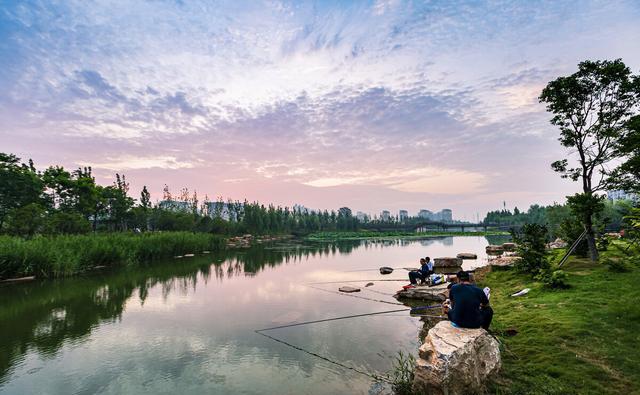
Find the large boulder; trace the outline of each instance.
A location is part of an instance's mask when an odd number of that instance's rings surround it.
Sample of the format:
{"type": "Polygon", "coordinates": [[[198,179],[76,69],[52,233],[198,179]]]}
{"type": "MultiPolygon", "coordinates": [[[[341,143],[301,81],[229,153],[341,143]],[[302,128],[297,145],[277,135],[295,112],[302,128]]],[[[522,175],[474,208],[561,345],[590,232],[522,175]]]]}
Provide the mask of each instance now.
{"type": "Polygon", "coordinates": [[[461,258],[455,257],[443,257],[439,258],[435,258],[434,261],[434,267],[438,268],[439,267],[461,267],[463,262],[461,258]]]}
{"type": "Polygon", "coordinates": [[[457,256],[457,258],[465,260],[473,260],[477,259],[477,254],[471,253],[458,253],[457,256]]]}
{"type": "Polygon", "coordinates": [[[502,244],[502,247],[504,251],[511,252],[515,251],[517,247],[516,243],[511,242],[507,242],[502,244]]]}
{"type": "Polygon", "coordinates": [[[488,263],[492,266],[497,266],[506,267],[513,266],[517,261],[521,259],[520,257],[516,256],[501,256],[503,257],[492,258],[494,259],[489,259],[488,263]]]}
{"type": "Polygon", "coordinates": [[[413,287],[404,288],[396,293],[394,296],[398,299],[402,299],[402,298],[423,300],[427,301],[442,302],[446,300],[449,296],[448,283],[433,286],[421,285],[413,287]]]}
{"type": "Polygon", "coordinates": [[[427,393],[431,395],[453,395],[485,392],[487,381],[501,368],[501,360],[498,342],[483,329],[466,329],[453,327],[450,321],[441,321],[429,330],[424,342],[419,351],[419,357],[416,361],[413,389],[419,393],[427,393]]]}
{"type": "Polygon", "coordinates": [[[504,249],[502,246],[496,245],[488,245],[486,248],[486,253],[489,255],[501,255],[504,253],[504,249]]]}

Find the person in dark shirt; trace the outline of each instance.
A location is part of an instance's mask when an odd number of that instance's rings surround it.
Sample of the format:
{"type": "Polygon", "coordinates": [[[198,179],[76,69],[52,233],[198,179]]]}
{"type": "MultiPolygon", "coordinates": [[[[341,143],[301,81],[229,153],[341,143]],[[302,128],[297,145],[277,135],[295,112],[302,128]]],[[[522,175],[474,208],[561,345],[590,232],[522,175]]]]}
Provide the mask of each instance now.
{"type": "Polygon", "coordinates": [[[411,271],[409,273],[409,277],[411,284],[416,285],[419,278],[423,284],[429,276],[433,273],[433,264],[430,259],[430,257],[425,258],[421,258],[420,261],[421,266],[420,269],[411,271]]]}
{"type": "Polygon", "coordinates": [[[457,275],[459,283],[454,285],[450,289],[449,296],[451,307],[447,309],[447,314],[450,320],[455,326],[465,328],[483,328],[488,330],[490,324],[493,316],[493,311],[489,305],[489,301],[487,296],[483,290],[471,284],[469,273],[461,270],[457,275]]]}

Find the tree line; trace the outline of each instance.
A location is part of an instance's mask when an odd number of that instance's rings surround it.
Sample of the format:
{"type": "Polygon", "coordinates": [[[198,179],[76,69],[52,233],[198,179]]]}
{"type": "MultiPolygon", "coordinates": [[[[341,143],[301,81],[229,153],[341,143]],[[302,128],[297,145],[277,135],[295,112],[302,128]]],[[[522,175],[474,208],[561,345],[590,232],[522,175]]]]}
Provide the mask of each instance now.
{"type": "Polygon", "coordinates": [[[144,185],[138,199],[131,198],[129,184],[124,175],[116,174],[113,184],[104,186],[97,183],[90,166],[69,171],[60,166],[52,166],[40,172],[36,169],[31,159],[24,163],[17,155],[0,153],[0,233],[29,237],[39,234],[78,234],[105,231],[188,231],[227,234],[231,235],[245,233],[264,234],[287,233],[306,233],[316,231],[357,230],[360,224],[349,208],[343,207],[336,211],[309,210],[301,207],[291,208],[245,201],[210,201],[206,195],[201,202],[196,192],[191,193],[184,187],[176,197],[171,193],[168,186],[164,187],[162,201],[152,205],[149,190],[144,185]]]}

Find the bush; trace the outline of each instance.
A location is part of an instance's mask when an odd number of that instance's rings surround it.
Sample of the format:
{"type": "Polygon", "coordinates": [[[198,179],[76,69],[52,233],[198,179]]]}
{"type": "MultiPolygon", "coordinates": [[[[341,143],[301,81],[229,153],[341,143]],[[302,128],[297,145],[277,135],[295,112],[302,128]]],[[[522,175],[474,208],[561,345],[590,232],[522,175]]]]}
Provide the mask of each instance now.
{"type": "Polygon", "coordinates": [[[391,380],[393,388],[395,394],[400,395],[409,395],[413,394],[412,385],[414,377],[415,361],[415,357],[411,354],[406,354],[401,351],[399,351],[393,363],[393,369],[391,372],[391,380]]]}
{"type": "Polygon", "coordinates": [[[91,232],[91,223],[80,214],[67,212],[57,212],[50,216],[49,220],[46,226],[46,233],[52,235],[64,235],[85,234],[91,232]]]}
{"type": "MultiPolygon", "coordinates": [[[[578,218],[572,217],[566,219],[560,224],[560,228],[558,233],[561,239],[568,243],[569,246],[573,244],[580,236],[584,232],[584,227],[578,218]]],[[[584,257],[588,256],[588,245],[585,239],[584,239],[579,242],[574,251],[577,256],[584,257]]]]}
{"type": "Polygon", "coordinates": [[[536,277],[536,279],[544,283],[544,285],[550,288],[558,289],[563,288],[569,288],[568,277],[567,273],[562,270],[556,269],[557,270],[549,269],[546,270],[542,270],[536,277]]]}
{"type": "Polygon", "coordinates": [[[602,262],[607,266],[610,271],[619,273],[628,272],[631,270],[630,261],[623,259],[616,259],[608,258],[602,262]]]}
{"type": "Polygon", "coordinates": [[[30,237],[43,230],[45,223],[45,209],[40,205],[36,203],[32,203],[15,209],[9,213],[6,228],[7,233],[17,236],[30,237]]]}
{"type": "Polygon", "coordinates": [[[598,250],[601,251],[607,251],[610,241],[608,237],[603,235],[596,240],[596,245],[598,250]]]}
{"type": "Polygon", "coordinates": [[[519,232],[512,231],[513,240],[518,244],[517,251],[520,258],[515,264],[516,269],[526,273],[536,274],[542,270],[548,269],[549,263],[547,257],[546,244],[548,232],[546,226],[537,224],[525,224],[519,232]]]}

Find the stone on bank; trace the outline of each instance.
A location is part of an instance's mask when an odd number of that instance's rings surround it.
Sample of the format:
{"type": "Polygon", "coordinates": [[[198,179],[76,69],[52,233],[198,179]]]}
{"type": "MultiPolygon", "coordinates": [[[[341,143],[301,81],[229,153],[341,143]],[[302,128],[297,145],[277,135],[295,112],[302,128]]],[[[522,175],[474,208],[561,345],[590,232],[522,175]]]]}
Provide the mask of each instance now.
{"type": "Polygon", "coordinates": [[[419,356],[416,362],[413,388],[418,393],[424,393],[432,395],[453,395],[485,392],[487,382],[501,368],[501,360],[498,342],[483,329],[466,329],[453,327],[450,321],[441,321],[429,330],[424,342],[419,351],[419,356]]]}

